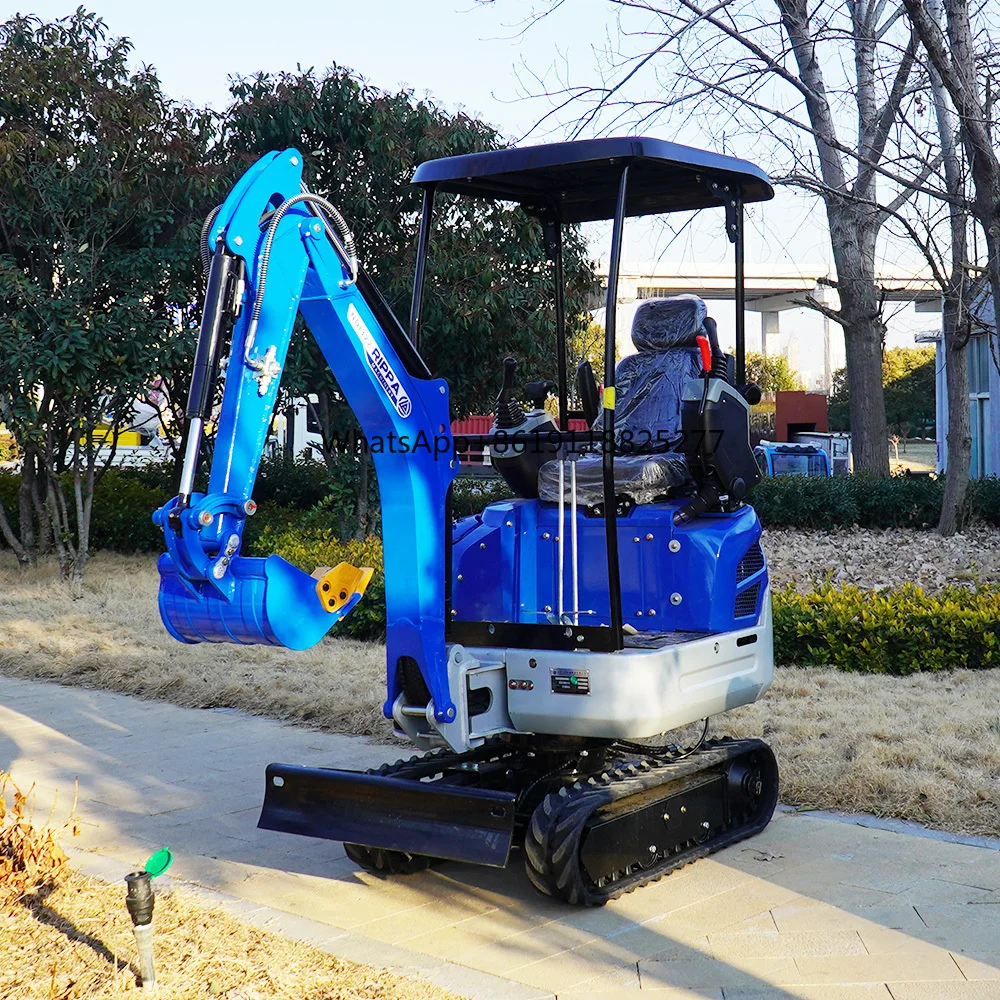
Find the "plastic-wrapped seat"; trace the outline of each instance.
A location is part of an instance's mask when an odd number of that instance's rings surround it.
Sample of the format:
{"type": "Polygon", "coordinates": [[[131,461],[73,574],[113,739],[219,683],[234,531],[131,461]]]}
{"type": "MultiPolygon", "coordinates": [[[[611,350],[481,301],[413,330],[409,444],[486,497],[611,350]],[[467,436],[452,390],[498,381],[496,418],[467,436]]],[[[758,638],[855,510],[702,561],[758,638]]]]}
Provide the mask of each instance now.
{"type": "MultiPolygon", "coordinates": [[[[615,479],[616,493],[630,496],[635,503],[649,503],[659,497],[682,492],[692,483],[685,456],[673,451],[680,437],[681,399],[685,382],[700,375],[702,364],[695,337],[703,333],[707,309],[703,300],[690,294],[668,298],[645,300],[635,312],[631,334],[637,353],[623,359],[616,368],[616,436],[615,479]]],[[[579,503],[592,504],[602,501],[601,456],[589,455],[577,461],[577,494],[579,503]]],[[[548,462],[539,470],[539,496],[544,500],[557,503],[559,496],[559,462],[548,462]]],[[[569,500],[569,475],[565,476],[564,496],[569,500]]],[[[600,427],[601,416],[594,427],[600,427]]]]}

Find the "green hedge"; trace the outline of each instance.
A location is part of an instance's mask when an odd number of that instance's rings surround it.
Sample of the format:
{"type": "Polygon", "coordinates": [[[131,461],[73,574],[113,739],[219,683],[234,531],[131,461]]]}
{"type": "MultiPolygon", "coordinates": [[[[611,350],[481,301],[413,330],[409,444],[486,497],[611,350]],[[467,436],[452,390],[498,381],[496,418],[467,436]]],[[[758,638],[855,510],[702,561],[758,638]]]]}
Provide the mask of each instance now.
{"type": "MultiPolygon", "coordinates": [[[[828,585],[803,596],[788,588],[773,592],[775,659],[778,664],[827,665],[850,671],[904,675],[920,671],[1000,666],[1000,590],[986,586],[974,591],[955,586],[930,596],[912,584],[876,593],[854,587],[834,588],[828,585]]],[[[278,528],[268,527],[259,533],[249,551],[262,555],[276,552],[307,571],[345,561],[377,569],[363,600],[334,632],[360,639],[382,639],[385,626],[385,598],[381,541],[373,536],[363,542],[337,540],[329,529],[301,524],[278,528]]]]}
{"type": "MultiPolygon", "coordinates": [[[[824,479],[792,476],[767,478],[754,489],[751,499],[765,527],[831,529],[855,526],[883,529],[895,527],[932,528],[938,521],[944,482],[924,477],[876,477],[856,475],[824,479]]],[[[101,478],[95,491],[91,548],[128,552],[156,552],[162,547],[159,531],[150,521],[151,513],[173,494],[177,484],[171,467],[166,465],[135,469],[111,469],[101,478]]],[[[248,541],[266,527],[288,526],[304,519],[308,525],[343,529],[343,511],[337,508],[326,470],[320,463],[264,461],[254,490],[260,513],[248,526],[248,541]]],[[[452,502],[457,517],[474,513],[489,504],[512,496],[503,480],[462,477],[454,482],[452,502]]],[[[1000,480],[994,477],[970,482],[966,512],[971,521],[1000,526],[1000,480]]],[[[0,471],[0,497],[11,517],[17,517],[20,476],[0,471]]],[[[374,529],[377,525],[377,501],[372,509],[374,529]]]]}
{"type": "Polygon", "coordinates": [[[284,526],[271,523],[258,530],[246,549],[248,555],[266,556],[274,553],[310,573],[317,567],[332,567],[341,562],[348,562],[357,567],[366,566],[374,568],[375,572],[360,602],[341,623],[335,626],[332,634],[360,639],[378,639],[384,637],[386,616],[382,545],[380,537],[370,536],[362,541],[336,539],[331,529],[298,525],[284,526]]]}
{"type": "MultiPolygon", "coordinates": [[[[789,588],[773,592],[776,661],[781,664],[828,665],[852,671],[903,675],[919,671],[1000,666],[1000,588],[987,586],[974,590],[953,586],[931,596],[911,584],[880,592],[825,586],[804,596],[789,588]]],[[[339,541],[331,527],[330,503],[318,504],[305,514],[271,502],[262,504],[257,515],[248,524],[245,552],[254,555],[278,554],[307,571],[345,561],[377,570],[362,601],[334,632],[359,639],[380,639],[385,632],[385,601],[381,540],[375,535],[363,541],[339,541]]],[[[786,524],[800,517],[810,527],[847,524],[850,510],[878,510],[883,518],[890,518],[887,496],[892,502],[892,516],[914,524],[928,481],[888,480],[886,490],[872,489],[858,507],[858,496],[839,486],[844,480],[788,479],[768,480],[757,493],[765,495],[765,505],[779,495],[790,502],[785,508],[786,524]],[[818,524],[815,504],[825,499],[824,524],[818,524]],[[919,488],[907,492],[897,484],[915,482],[919,488]]],[[[154,553],[162,550],[162,535],[150,520],[150,513],[168,497],[167,491],[131,473],[112,469],[102,480],[95,495],[92,547],[154,553]]],[[[480,501],[501,499],[496,484],[464,490],[457,506],[470,513],[480,501]]],[[[16,509],[17,477],[0,474],[0,495],[13,513],[16,509]]],[[[996,480],[972,484],[977,505],[997,492],[996,480]]]]}
{"type": "MultiPolygon", "coordinates": [[[[832,528],[856,526],[872,528],[908,527],[913,528],[933,528],[939,518],[944,488],[944,479],[899,476],[883,477],[858,474],[829,478],[786,476],[766,478],[754,488],[750,500],[764,525],[769,527],[832,528]]],[[[968,518],[974,520],[1000,526],[1000,480],[993,477],[970,482],[966,504],[968,518]]]]}
{"type": "Polygon", "coordinates": [[[1000,588],[984,586],[974,591],[954,585],[930,596],[911,583],[890,590],[870,591],[851,586],[840,588],[826,586],[803,596],[790,587],[773,593],[775,657],[779,664],[828,665],[849,671],[904,675],[917,672],[967,668],[975,669],[1000,666],[1000,588]]]}

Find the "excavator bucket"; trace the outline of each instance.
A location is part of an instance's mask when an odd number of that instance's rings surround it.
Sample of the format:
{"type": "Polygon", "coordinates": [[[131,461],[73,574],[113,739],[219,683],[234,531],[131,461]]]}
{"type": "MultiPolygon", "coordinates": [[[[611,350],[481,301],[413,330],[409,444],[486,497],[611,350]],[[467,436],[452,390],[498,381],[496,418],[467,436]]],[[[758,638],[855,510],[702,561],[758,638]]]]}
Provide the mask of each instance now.
{"type": "Polygon", "coordinates": [[[265,795],[258,828],[501,868],[506,865],[513,837],[516,794],[432,781],[416,781],[387,775],[272,763],[267,769],[265,795]]]}
{"type": "Polygon", "coordinates": [[[185,643],[208,642],[279,645],[294,649],[307,649],[314,645],[357,604],[371,579],[373,570],[367,567],[357,568],[343,562],[317,580],[275,554],[266,558],[235,557],[228,567],[233,581],[230,593],[222,593],[204,581],[192,581],[181,574],[169,554],[164,554],[157,563],[160,574],[159,608],[162,620],[171,635],[185,643]]]}

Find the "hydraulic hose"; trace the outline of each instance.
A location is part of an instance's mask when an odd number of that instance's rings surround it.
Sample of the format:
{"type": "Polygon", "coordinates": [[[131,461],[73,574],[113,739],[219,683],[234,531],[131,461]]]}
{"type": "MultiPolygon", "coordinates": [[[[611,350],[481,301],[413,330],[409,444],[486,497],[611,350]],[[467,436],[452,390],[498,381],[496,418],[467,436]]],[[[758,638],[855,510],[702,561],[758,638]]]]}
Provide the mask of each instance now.
{"type": "Polygon", "coordinates": [[[209,271],[213,254],[209,249],[207,243],[207,239],[213,225],[220,211],[222,206],[218,205],[206,216],[201,230],[199,242],[199,247],[203,272],[207,277],[209,271]]]}
{"type": "Polygon", "coordinates": [[[358,262],[354,237],[346,221],[334,205],[321,196],[304,189],[281,204],[271,215],[267,223],[267,230],[259,261],[256,293],[248,329],[244,357],[247,364],[254,364],[249,354],[252,349],[263,301],[272,247],[278,225],[290,208],[297,204],[306,203],[310,205],[315,215],[323,222],[326,232],[349,268],[352,283],[357,280],[358,262]]]}

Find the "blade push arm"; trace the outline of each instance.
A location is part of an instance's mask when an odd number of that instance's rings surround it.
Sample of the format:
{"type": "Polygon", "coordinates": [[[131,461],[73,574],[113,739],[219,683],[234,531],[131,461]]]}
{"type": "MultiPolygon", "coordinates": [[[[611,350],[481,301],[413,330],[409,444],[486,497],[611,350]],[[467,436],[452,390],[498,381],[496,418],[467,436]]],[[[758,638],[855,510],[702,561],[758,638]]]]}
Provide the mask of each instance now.
{"type": "MultiPolygon", "coordinates": [[[[302,190],[302,157],[295,149],[266,155],[239,180],[206,236],[216,269],[221,259],[245,273],[245,303],[233,326],[221,408],[207,494],[193,492],[193,458],[185,463],[181,492],[154,516],[165,532],[168,553],[161,558],[160,612],[169,631],[181,640],[279,644],[301,649],[316,643],[360,598],[331,603],[311,577],[275,556],[262,561],[240,555],[246,517],[253,511],[252,490],[266,441],[296,314],[301,313],[363,429],[374,459],[381,494],[387,622],[389,708],[395,696],[400,668],[412,659],[427,683],[440,722],[455,718],[448,691],[444,633],[444,576],[445,496],[455,473],[447,383],[430,377],[417,356],[386,319],[384,305],[368,286],[364,295],[348,234],[331,217],[326,203],[302,190]]],[[[345,571],[337,579],[368,580],[345,571]]],[[[217,307],[209,296],[206,317],[217,307]]]]}

